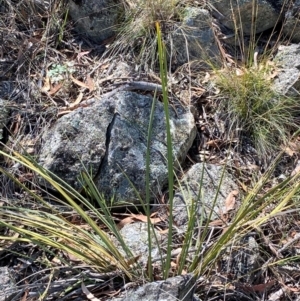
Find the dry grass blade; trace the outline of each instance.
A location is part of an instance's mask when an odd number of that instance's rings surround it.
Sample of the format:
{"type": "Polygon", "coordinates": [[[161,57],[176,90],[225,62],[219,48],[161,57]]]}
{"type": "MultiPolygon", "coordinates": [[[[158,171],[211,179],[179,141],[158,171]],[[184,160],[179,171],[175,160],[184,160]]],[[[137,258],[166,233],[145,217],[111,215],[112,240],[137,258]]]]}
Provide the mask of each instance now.
{"type": "MultiPolygon", "coordinates": [[[[50,183],[65,199],[65,205],[70,207],[70,211],[75,210],[82,220],[89,226],[87,230],[79,225],[74,224],[65,218],[63,214],[56,211],[52,211],[50,205],[47,206],[47,211],[37,210],[33,210],[22,208],[2,206],[0,209],[0,225],[1,225],[20,235],[18,238],[7,236],[2,236],[1,239],[11,241],[33,242],[37,245],[46,247],[49,246],[56,249],[64,251],[86,264],[96,267],[96,269],[102,272],[109,272],[113,270],[117,270],[121,271],[130,278],[133,276],[130,265],[124,256],[120,252],[115,244],[106,232],[104,232],[80,205],[84,201],[83,205],[88,205],[90,210],[96,215],[99,220],[105,220],[105,216],[102,216],[97,209],[90,204],[84,199],[74,190],[65,183],[61,184],[55,180],[51,176],[28,159],[21,155],[15,153],[16,157],[11,156],[1,151],[1,154],[8,157],[13,160],[17,161],[36,173],[50,183]]],[[[39,196],[33,194],[36,200],[42,200],[39,196]]],[[[24,190],[27,187],[23,186],[24,190]]]]}
{"type": "Polygon", "coordinates": [[[47,213],[34,210],[27,210],[22,208],[2,207],[0,212],[1,218],[0,225],[8,228],[20,234],[19,238],[3,236],[0,239],[27,242],[31,242],[37,244],[55,248],[70,254],[86,264],[96,266],[99,272],[109,271],[113,267],[119,269],[121,266],[118,259],[113,256],[105,246],[101,238],[88,231],[85,230],[79,226],[74,225],[61,217],[47,213]],[[12,220],[17,222],[13,223],[12,224],[12,220]]]}
{"type": "MultiPolygon", "coordinates": [[[[201,275],[209,270],[213,264],[215,264],[220,257],[221,252],[234,241],[232,240],[240,239],[248,233],[256,229],[270,221],[275,217],[282,214],[289,209],[295,206],[294,199],[298,199],[300,194],[300,174],[291,177],[270,189],[267,193],[261,193],[266,183],[270,178],[273,169],[272,167],[265,175],[253,188],[243,200],[241,206],[226,230],[211,247],[205,254],[201,263],[196,270],[197,275],[201,275]]],[[[280,155],[274,165],[279,161],[280,155]]]]}

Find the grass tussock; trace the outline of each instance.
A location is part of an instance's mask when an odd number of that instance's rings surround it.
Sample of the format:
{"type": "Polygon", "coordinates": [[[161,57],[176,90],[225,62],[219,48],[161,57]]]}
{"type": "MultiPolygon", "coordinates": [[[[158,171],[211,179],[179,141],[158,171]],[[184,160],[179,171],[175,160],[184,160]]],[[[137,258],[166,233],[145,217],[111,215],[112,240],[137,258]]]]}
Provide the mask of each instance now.
{"type": "MultiPolygon", "coordinates": [[[[134,254],[128,249],[110,212],[107,201],[103,199],[88,176],[84,175],[84,180],[88,184],[87,191],[88,196],[84,197],[59,179],[39,167],[36,163],[17,153],[13,156],[1,151],[1,155],[20,164],[42,177],[60,192],[61,196],[54,200],[64,206],[58,209],[46,200],[53,197],[47,192],[44,199],[35,189],[30,189],[1,167],[0,171],[13,179],[36,203],[33,208],[29,208],[27,203],[23,207],[11,205],[0,205],[0,222],[2,251],[13,249],[14,244],[23,245],[33,245],[46,253],[48,257],[56,259],[48,263],[48,268],[65,270],[67,267],[74,272],[79,266],[86,271],[117,275],[123,275],[123,281],[134,282],[138,283],[139,279],[149,280],[166,278],[184,273],[191,272],[196,276],[205,279],[206,287],[214,284],[215,269],[223,263],[225,250],[234,249],[248,234],[259,238],[260,243],[258,252],[263,269],[260,269],[263,275],[256,279],[257,284],[262,283],[265,276],[275,283],[277,279],[278,269],[300,260],[299,256],[292,253],[285,254],[285,250],[289,248],[300,219],[299,212],[300,189],[299,172],[274,186],[270,186],[272,174],[280,156],[258,182],[253,184],[246,195],[242,197],[240,206],[233,215],[224,214],[217,227],[209,220],[201,220],[199,227],[195,227],[195,202],[190,209],[188,230],[182,243],[178,245],[178,239],[169,225],[166,261],[163,252],[159,271],[157,262],[149,255],[148,267],[137,264],[139,254],[134,254]],[[180,246],[181,253],[175,258],[170,254],[180,246]],[[90,202],[91,198],[96,201],[96,205],[90,202]],[[38,205],[39,209],[34,208],[38,205]]],[[[219,273],[225,277],[233,271],[223,268],[219,273]]],[[[203,282],[197,291],[200,295],[209,288],[203,289],[203,282]]],[[[235,283],[241,279],[227,279],[226,284],[235,283]]],[[[36,281],[34,277],[29,277],[29,282],[33,285],[36,281]]],[[[251,270],[246,273],[257,273],[251,270]]],[[[248,246],[242,247],[247,251],[248,246]]],[[[149,236],[152,231],[149,227],[149,236]]]]}
{"type": "Polygon", "coordinates": [[[228,69],[216,72],[216,85],[220,90],[219,94],[221,97],[219,108],[226,119],[231,136],[250,137],[259,155],[264,157],[279,149],[281,144],[285,144],[290,137],[290,133],[297,128],[297,113],[300,109],[299,100],[279,94],[272,87],[272,79],[274,75],[274,70],[273,65],[262,64],[256,67],[247,67],[228,69]]]}
{"type": "Polygon", "coordinates": [[[157,21],[160,24],[162,32],[166,33],[171,30],[172,23],[181,19],[181,15],[183,3],[177,0],[138,0],[136,1],[127,1],[127,5],[125,7],[125,16],[121,26],[118,30],[119,34],[117,40],[114,44],[109,52],[115,53],[128,53],[133,54],[137,61],[138,62],[142,62],[147,66],[153,67],[158,61],[157,54],[158,44],[157,46],[156,29],[155,25],[157,21]]]}
{"type": "MultiPolygon", "coordinates": [[[[94,192],[93,199],[97,202],[99,209],[90,202],[88,197],[84,197],[74,189],[54,175],[38,166],[35,161],[17,153],[13,156],[0,151],[0,154],[17,162],[27,169],[38,175],[50,184],[56,191],[60,193],[60,198],[54,197],[49,191],[45,195],[50,199],[55,200],[56,204],[60,204],[64,210],[57,209],[44,199],[35,189],[31,190],[25,185],[14,175],[0,167],[0,172],[10,178],[25,192],[27,192],[29,199],[37,203],[40,209],[30,208],[27,203],[25,206],[3,205],[0,209],[0,229],[6,228],[18,235],[16,236],[0,236],[1,241],[16,241],[24,243],[33,243],[51,254],[55,250],[59,250],[65,254],[59,259],[66,264],[66,257],[64,256],[75,258],[83,263],[93,267],[97,272],[122,271],[131,279],[134,273],[130,266],[133,262],[131,253],[127,248],[119,233],[117,226],[114,222],[108,207],[99,193],[96,193],[92,182],[87,175],[83,174],[86,183],[87,181],[92,195],[94,192]],[[114,237],[120,244],[118,247],[111,237],[114,237]],[[99,221],[103,226],[99,228],[99,221]]],[[[3,247],[8,248],[10,244],[4,243],[3,247]]],[[[38,187],[39,191],[43,191],[42,187],[38,187]]],[[[35,185],[32,182],[30,186],[35,185]]]]}

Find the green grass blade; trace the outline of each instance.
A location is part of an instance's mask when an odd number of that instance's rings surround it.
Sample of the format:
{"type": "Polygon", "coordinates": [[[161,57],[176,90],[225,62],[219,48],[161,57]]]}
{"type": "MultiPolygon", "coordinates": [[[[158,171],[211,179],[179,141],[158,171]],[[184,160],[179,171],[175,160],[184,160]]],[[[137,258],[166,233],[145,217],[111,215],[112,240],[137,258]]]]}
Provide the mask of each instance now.
{"type": "Polygon", "coordinates": [[[168,87],[167,76],[167,67],[166,52],[165,47],[162,41],[160,26],[158,22],[156,22],[157,37],[158,45],[159,64],[160,68],[160,75],[162,83],[162,88],[164,109],[166,121],[167,143],[167,153],[168,175],[168,180],[169,202],[169,230],[168,237],[167,256],[164,269],[164,279],[168,278],[171,262],[172,240],[173,233],[172,229],[173,225],[173,218],[172,214],[173,210],[173,198],[174,178],[173,174],[174,168],[173,163],[172,144],[172,140],[170,126],[170,118],[168,96],[167,91],[168,87]]]}

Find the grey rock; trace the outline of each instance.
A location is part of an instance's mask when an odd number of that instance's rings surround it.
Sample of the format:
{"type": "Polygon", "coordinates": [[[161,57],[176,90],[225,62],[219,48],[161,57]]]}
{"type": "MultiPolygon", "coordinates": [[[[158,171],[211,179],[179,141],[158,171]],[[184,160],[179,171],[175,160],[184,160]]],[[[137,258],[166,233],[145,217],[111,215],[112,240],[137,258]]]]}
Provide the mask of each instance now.
{"type": "Polygon", "coordinates": [[[187,275],[170,278],[164,281],[159,281],[145,284],[136,289],[130,289],[126,291],[125,296],[113,298],[109,299],[109,301],[165,301],[172,301],[176,300],[185,301],[193,301],[193,294],[195,283],[195,279],[192,274],[187,274],[187,275]]]}
{"type": "Polygon", "coordinates": [[[11,296],[13,293],[15,289],[15,285],[14,281],[13,281],[9,270],[8,267],[0,267],[0,301],[4,301],[7,300],[8,296],[11,296]]]}
{"type": "MultiPolygon", "coordinates": [[[[136,204],[141,204],[135,192],[135,188],[144,200],[146,190],[145,181],[147,138],[147,133],[153,96],[145,96],[130,92],[119,92],[110,97],[99,100],[89,107],[78,109],[59,119],[55,125],[44,133],[39,162],[43,167],[53,172],[69,184],[77,189],[81,189],[80,175],[84,168],[89,172],[100,192],[109,200],[114,197],[116,201],[123,201],[136,204]],[[134,190],[130,182],[135,186],[134,190]]],[[[153,198],[159,192],[159,188],[167,184],[167,166],[166,160],[167,154],[165,117],[162,103],[156,101],[152,134],[152,141],[150,153],[150,185],[153,198]]],[[[170,120],[173,143],[173,151],[174,161],[180,163],[184,160],[189,149],[196,135],[194,118],[188,109],[177,107],[176,111],[170,106],[170,120]]]]}
{"type": "MultiPolygon", "coordinates": [[[[120,231],[120,233],[123,238],[126,245],[131,251],[134,256],[139,256],[138,262],[141,266],[145,267],[148,261],[149,241],[147,227],[147,223],[137,222],[125,225],[120,231]]],[[[159,232],[154,228],[155,234],[151,231],[151,243],[152,247],[151,254],[152,259],[160,257],[160,251],[158,247],[161,243],[162,238],[159,232]]],[[[115,243],[118,244],[118,242],[115,243]]]]}
{"type": "Polygon", "coordinates": [[[116,33],[117,27],[124,10],[124,7],[121,0],[100,0],[78,1],[73,1],[69,0],[69,14],[75,23],[75,29],[78,33],[88,37],[92,40],[97,43],[101,43],[105,40],[112,37],[116,33]]]}
{"type": "Polygon", "coordinates": [[[220,212],[224,212],[225,201],[230,192],[237,190],[237,186],[231,177],[222,166],[218,166],[210,164],[197,163],[191,167],[191,168],[180,181],[180,188],[176,191],[173,202],[173,211],[174,221],[179,228],[185,231],[188,221],[188,211],[191,207],[192,201],[196,201],[196,211],[199,219],[203,218],[204,220],[209,218],[211,211],[212,211],[211,220],[220,218],[220,212]],[[214,207],[212,208],[215,197],[216,201],[214,207]],[[221,182],[223,171],[224,171],[223,181],[221,182]]]}
{"type": "Polygon", "coordinates": [[[279,93],[289,96],[299,96],[300,90],[300,45],[296,44],[292,44],[288,46],[279,46],[277,55],[275,56],[274,61],[278,67],[279,71],[277,77],[274,82],[273,88],[279,93]]]}
{"type": "Polygon", "coordinates": [[[212,0],[211,4],[215,9],[215,15],[222,24],[227,27],[231,29],[238,29],[245,34],[258,33],[274,27],[277,23],[280,17],[280,8],[273,5],[274,1],[260,0],[256,1],[250,0],[233,1],[229,0],[212,0]],[[253,3],[257,3],[257,13],[255,17],[256,22],[252,26],[253,20],[253,3]]]}
{"type": "Polygon", "coordinates": [[[232,245],[225,250],[221,257],[221,273],[230,274],[233,279],[241,282],[245,282],[249,284],[254,284],[258,278],[260,274],[260,265],[261,267],[259,247],[254,235],[248,234],[237,241],[233,241],[232,245]]]}
{"type": "Polygon", "coordinates": [[[172,43],[168,46],[169,50],[168,52],[172,59],[172,64],[176,66],[195,60],[203,62],[203,67],[207,68],[208,67],[220,65],[220,53],[212,26],[212,18],[208,10],[192,7],[185,9],[185,16],[181,24],[177,26],[171,35],[171,39],[172,43]]]}
{"type": "Polygon", "coordinates": [[[300,41],[300,0],[296,0],[292,3],[289,3],[287,10],[285,13],[285,18],[283,23],[282,30],[283,34],[289,39],[295,43],[299,43],[300,41]]]}

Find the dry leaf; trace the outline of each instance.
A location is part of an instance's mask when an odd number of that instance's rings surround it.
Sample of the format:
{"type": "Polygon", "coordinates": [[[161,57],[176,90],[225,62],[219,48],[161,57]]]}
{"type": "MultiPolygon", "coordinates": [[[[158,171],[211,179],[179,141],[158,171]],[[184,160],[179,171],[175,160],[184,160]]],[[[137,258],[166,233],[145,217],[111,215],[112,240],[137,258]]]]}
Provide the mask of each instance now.
{"type": "Polygon", "coordinates": [[[135,220],[130,216],[120,221],[117,225],[119,229],[122,229],[125,225],[130,224],[135,220]]]}
{"type": "Polygon", "coordinates": [[[292,177],[299,173],[300,171],[300,163],[299,163],[292,172],[291,175],[292,177]]]}
{"type": "Polygon", "coordinates": [[[61,89],[62,85],[60,82],[59,85],[58,83],[55,87],[51,87],[50,91],[49,92],[48,91],[49,95],[53,95],[61,89]]]}
{"type": "Polygon", "coordinates": [[[82,101],[83,97],[83,93],[81,92],[80,92],[75,101],[75,102],[70,105],[70,108],[72,108],[76,106],[82,101]]]}
{"type": "Polygon", "coordinates": [[[50,78],[47,76],[44,81],[44,84],[42,88],[41,87],[41,92],[45,93],[49,91],[51,88],[50,78]]]}
{"type": "Polygon", "coordinates": [[[90,51],[86,51],[78,53],[77,58],[78,62],[80,62],[81,57],[83,57],[85,55],[90,53],[90,51]]]}
{"type": "Polygon", "coordinates": [[[106,63],[102,65],[98,68],[101,70],[105,70],[112,64],[108,63],[106,63]]]}
{"type": "Polygon", "coordinates": [[[235,191],[230,192],[225,201],[226,212],[225,213],[229,212],[229,211],[234,209],[235,204],[237,195],[238,195],[238,191],[237,190],[233,190],[235,191]]]}
{"type": "Polygon", "coordinates": [[[179,248],[175,250],[178,251],[178,255],[176,257],[176,264],[178,267],[179,263],[180,257],[182,249],[183,248],[179,248]]]}
{"type": "Polygon", "coordinates": [[[177,264],[174,262],[172,261],[170,262],[171,266],[172,267],[176,269],[177,268],[177,264]]]}
{"type": "Polygon", "coordinates": [[[222,144],[222,140],[220,139],[213,139],[215,140],[211,140],[206,142],[206,146],[212,147],[213,148],[217,148],[222,144]]]}
{"type": "Polygon", "coordinates": [[[286,290],[294,292],[299,292],[300,290],[299,288],[288,286],[284,283],[281,281],[280,282],[280,283],[286,290]]]}
{"type": "Polygon", "coordinates": [[[277,281],[273,280],[267,283],[263,284],[261,284],[253,285],[252,287],[255,292],[259,292],[263,293],[264,291],[269,289],[274,286],[274,285],[276,282],[277,281]]]}
{"type": "Polygon", "coordinates": [[[215,220],[209,223],[209,226],[216,227],[225,225],[224,224],[224,222],[222,220],[218,219],[219,220],[215,220]]]}
{"type": "Polygon", "coordinates": [[[283,151],[287,154],[292,157],[293,156],[300,151],[300,147],[298,137],[297,139],[293,139],[295,140],[289,142],[288,145],[285,146],[283,145],[280,146],[283,151]]]}
{"type": "MultiPolygon", "coordinates": [[[[139,214],[137,215],[133,214],[132,216],[136,219],[143,222],[147,222],[147,216],[143,215],[144,214],[139,214]]],[[[161,218],[151,218],[150,216],[150,222],[153,224],[157,224],[155,223],[161,222],[161,218]]]]}
{"type": "Polygon", "coordinates": [[[57,117],[59,117],[69,113],[73,111],[71,110],[64,110],[59,112],[58,111],[57,117]]]}
{"type": "Polygon", "coordinates": [[[243,289],[244,291],[251,292],[258,292],[262,293],[266,290],[269,289],[275,285],[276,281],[274,280],[271,281],[267,283],[254,285],[252,285],[240,283],[237,284],[237,287],[243,289]]]}
{"type": "Polygon", "coordinates": [[[74,255],[65,251],[63,251],[64,255],[67,257],[69,261],[75,262],[79,263],[77,262],[81,262],[81,260],[77,257],[74,255]]]}
{"type": "Polygon", "coordinates": [[[55,265],[61,265],[62,264],[61,260],[57,257],[55,257],[51,260],[51,264],[52,263],[55,265]]]}
{"type": "Polygon", "coordinates": [[[91,92],[95,90],[95,84],[93,80],[90,76],[91,75],[88,75],[86,81],[87,86],[88,85],[90,93],[91,92]]]}
{"type": "Polygon", "coordinates": [[[245,72],[241,69],[237,68],[235,71],[237,76],[242,76],[244,73],[245,72]]]}
{"type": "Polygon", "coordinates": [[[248,192],[248,190],[249,190],[247,185],[246,185],[242,182],[238,180],[237,181],[243,190],[243,191],[248,192]]]}
{"type": "Polygon", "coordinates": [[[200,83],[205,83],[209,82],[209,81],[211,77],[211,76],[207,71],[205,75],[205,76],[202,82],[200,83]]]}
{"type": "Polygon", "coordinates": [[[70,74],[70,77],[74,83],[81,87],[86,88],[90,89],[88,88],[90,87],[86,84],[76,79],[70,74]]]}
{"type": "Polygon", "coordinates": [[[21,301],[25,301],[29,299],[27,299],[29,292],[29,291],[30,290],[26,289],[23,296],[20,300],[21,301]]]}
{"type": "Polygon", "coordinates": [[[281,146],[281,149],[284,150],[285,153],[291,157],[293,157],[293,156],[295,153],[295,151],[288,146],[287,147],[281,146]]]}
{"type": "Polygon", "coordinates": [[[13,120],[13,121],[10,127],[10,132],[14,134],[12,135],[16,135],[19,131],[19,130],[21,123],[21,115],[19,114],[17,114],[13,120]]]}
{"type": "MultiPolygon", "coordinates": [[[[129,224],[135,221],[139,221],[147,223],[148,220],[146,215],[141,214],[129,214],[129,216],[122,220],[118,223],[118,227],[119,229],[123,228],[126,224],[129,224]]],[[[155,224],[162,221],[162,219],[160,218],[156,218],[150,217],[150,222],[153,224],[155,224]]],[[[155,213],[153,214],[150,215],[153,216],[157,214],[155,213]]],[[[126,215],[128,214],[123,214],[126,215]]]]}

